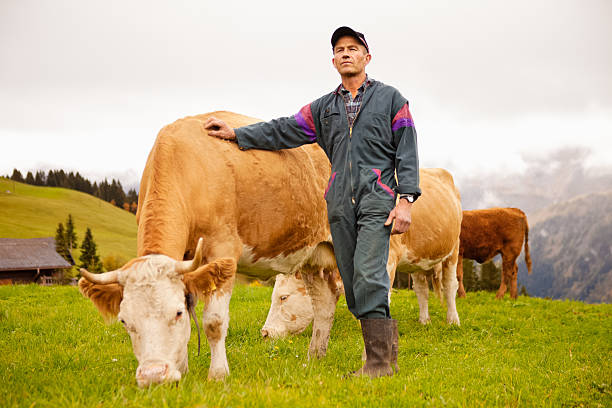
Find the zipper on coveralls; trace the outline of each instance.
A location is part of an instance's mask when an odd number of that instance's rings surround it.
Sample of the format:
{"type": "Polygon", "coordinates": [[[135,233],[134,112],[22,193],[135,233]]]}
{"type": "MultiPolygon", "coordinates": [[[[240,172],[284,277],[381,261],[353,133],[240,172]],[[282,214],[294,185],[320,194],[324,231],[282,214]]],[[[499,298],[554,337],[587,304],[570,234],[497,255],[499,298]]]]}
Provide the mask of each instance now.
{"type": "MultiPolygon", "coordinates": [[[[363,95],[362,98],[362,103],[361,103],[353,121],[353,125],[349,126],[349,144],[348,148],[349,164],[349,174],[351,190],[351,201],[354,206],[356,202],[354,194],[354,186],[352,174],[351,148],[352,132],[353,126],[359,114],[361,107],[363,103],[363,95]]],[[[347,115],[347,122],[349,118],[348,111],[346,107],[346,102],[345,105],[345,111],[347,115]]],[[[364,92],[365,95],[365,89],[364,92]]]]}

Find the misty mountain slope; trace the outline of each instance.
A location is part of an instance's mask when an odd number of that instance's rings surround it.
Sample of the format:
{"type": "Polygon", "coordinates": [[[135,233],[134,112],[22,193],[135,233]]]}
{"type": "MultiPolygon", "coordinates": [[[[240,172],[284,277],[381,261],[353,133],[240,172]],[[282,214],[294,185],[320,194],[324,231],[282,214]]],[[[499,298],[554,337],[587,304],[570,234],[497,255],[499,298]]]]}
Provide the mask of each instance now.
{"type": "Polygon", "coordinates": [[[540,210],[554,204],[567,201],[581,195],[612,190],[612,167],[596,168],[589,168],[585,167],[591,154],[589,151],[578,147],[574,148],[566,147],[545,155],[536,155],[523,157],[527,169],[521,172],[503,173],[485,173],[456,179],[457,184],[461,193],[463,208],[467,210],[492,207],[516,207],[521,209],[530,217],[540,210]]]}
{"type": "Polygon", "coordinates": [[[530,217],[530,246],[534,273],[530,276],[519,274],[519,285],[524,285],[531,295],[542,297],[577,299],[592,303],[603,302],[612,303],[612,192],[596,193],[580,196],[568,201],[551,206],[530,217]]]}

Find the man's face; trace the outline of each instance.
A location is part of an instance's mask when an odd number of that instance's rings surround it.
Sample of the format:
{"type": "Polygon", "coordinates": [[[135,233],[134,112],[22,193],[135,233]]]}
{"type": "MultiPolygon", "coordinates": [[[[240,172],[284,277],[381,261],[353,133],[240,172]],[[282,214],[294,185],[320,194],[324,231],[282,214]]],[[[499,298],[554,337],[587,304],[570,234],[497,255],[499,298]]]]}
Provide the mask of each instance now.
{"type": "Polygon", "coordinates": [[[338,40],[334,48],[334,55],[332,62],[335,67],[341,76],[356,76],[365,72],[365,66],[371,61],[371,56],[363,45],[355,38],[351,36],[344,36],[338,40]]]}

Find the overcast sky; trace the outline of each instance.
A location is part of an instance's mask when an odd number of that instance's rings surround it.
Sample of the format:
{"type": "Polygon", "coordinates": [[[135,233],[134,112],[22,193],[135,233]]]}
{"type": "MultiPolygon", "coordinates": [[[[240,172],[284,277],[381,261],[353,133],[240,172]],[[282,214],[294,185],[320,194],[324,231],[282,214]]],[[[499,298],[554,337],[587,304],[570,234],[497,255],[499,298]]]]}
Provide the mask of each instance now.
{"type": "Polygon", "coordinates": [[[124,185],[138,182],[158,129],[180,117],[217,110],[228,110],[264,119],[291,115],[305,104],[334,89],[340,80],[331,63],[330,33],[341,24],[365,33],[373,58],[366,71],[371,77],[396,87],[409,100],[418,133],[421,164],[425,167],[445,167],[459,177],[473,176],[486,171],[520,171],[526,168],[524,158],[542,155],[563,146],[589,147],[588,166],[612,166],[612,0],[448,1],[377,1],[241,2],[121,0],[0,0],[0,174],[10,174],[15,167],[22,171],[55,168],[78,171],[91,178],[120,177],[124,185]]]}

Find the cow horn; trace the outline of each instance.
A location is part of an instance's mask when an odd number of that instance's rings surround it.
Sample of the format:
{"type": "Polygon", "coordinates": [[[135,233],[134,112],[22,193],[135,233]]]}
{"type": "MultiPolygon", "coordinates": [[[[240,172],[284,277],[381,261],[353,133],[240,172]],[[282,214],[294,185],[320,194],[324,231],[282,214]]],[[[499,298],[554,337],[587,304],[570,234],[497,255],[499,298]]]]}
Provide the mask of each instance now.
{"type": "Polygon", "coordinates": [[[113,271],[97,274],[90,273],[90,272],[83,268],[81,268],[80,271],[82,276],[91,282],[95,284],[105,284],[118,283],[118,271],[113,271]]]}
{"type": "Polygon", "coordinates": [[[197,246],[193,260],[187,261],[181,261],[177,262],[175,269],[178,274],[183,274],[194,271],[202,264],[203,254],[203,239],[199,238],[197,246]]]}

